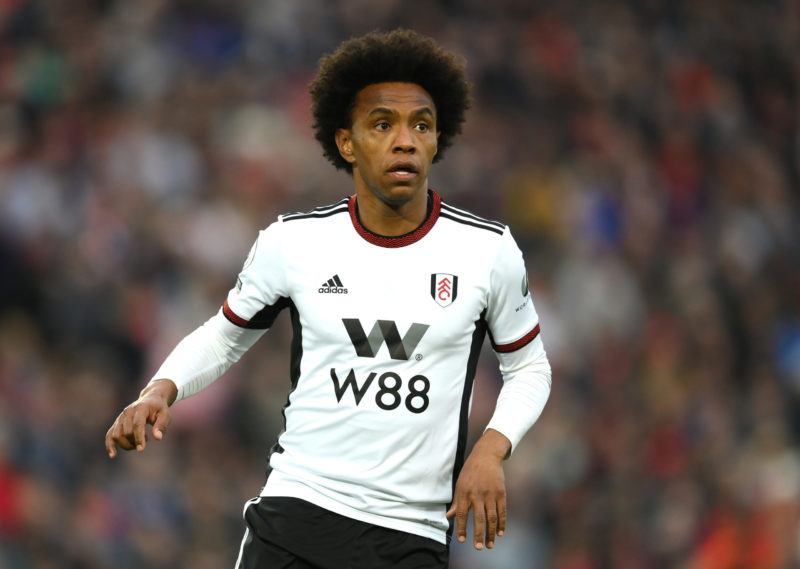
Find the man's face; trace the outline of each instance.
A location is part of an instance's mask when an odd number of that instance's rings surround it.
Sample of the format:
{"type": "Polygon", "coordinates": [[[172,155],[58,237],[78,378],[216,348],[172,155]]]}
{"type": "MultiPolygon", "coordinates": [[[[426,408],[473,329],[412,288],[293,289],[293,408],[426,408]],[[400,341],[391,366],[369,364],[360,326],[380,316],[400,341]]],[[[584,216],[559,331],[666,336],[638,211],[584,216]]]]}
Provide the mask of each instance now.
{"type": "Polygon", "coordinates": [[[398,207],[427,192],[428,173],[437,149],[436,111],[432,98],[423,88],[416,84],[393,82],[369,85],[358,93],[352,115],[352,128],[337,131],[336,140],[343,157],[353,165],[353,175],[358,196],[369,192],[390,207],[398,207]]]}

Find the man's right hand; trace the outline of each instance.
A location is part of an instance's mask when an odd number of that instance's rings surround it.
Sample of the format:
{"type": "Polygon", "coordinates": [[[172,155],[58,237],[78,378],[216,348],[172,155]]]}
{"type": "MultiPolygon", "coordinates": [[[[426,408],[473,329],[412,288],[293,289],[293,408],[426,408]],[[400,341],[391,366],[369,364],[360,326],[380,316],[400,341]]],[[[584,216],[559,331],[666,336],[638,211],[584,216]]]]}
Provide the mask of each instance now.
{"type": "Polygon", "coordinates": [[[117,446],[123,450],[131,450],[135,449],[140,452],[145,449],[147,438],[146,425],[151,424],[153,436],[156,440],[162,440],[165,432],[171,420],[169,407],[176,399],[178,392],[175,383],[168,379],[160,379],[151,382],[143,389],[138,399],[126,407],[116,419],[108,431],[105,438],[105,444],[109,457],[113,459],[117,454],[117,446]]]}

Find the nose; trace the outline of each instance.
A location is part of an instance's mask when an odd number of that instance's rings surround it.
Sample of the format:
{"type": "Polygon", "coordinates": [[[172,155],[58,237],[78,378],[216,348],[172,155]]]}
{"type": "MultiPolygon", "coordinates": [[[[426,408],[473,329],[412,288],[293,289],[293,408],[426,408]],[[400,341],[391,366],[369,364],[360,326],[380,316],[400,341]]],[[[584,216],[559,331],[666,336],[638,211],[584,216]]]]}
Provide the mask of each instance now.
{"type": "Polygon", "coordinates": [[[397,129],[397,135],[394,142],[394,148],[395,152],[412,153],[415,151],[416,146],[412,132],[410,128],[406,126],[402,126],[397,129]]]}

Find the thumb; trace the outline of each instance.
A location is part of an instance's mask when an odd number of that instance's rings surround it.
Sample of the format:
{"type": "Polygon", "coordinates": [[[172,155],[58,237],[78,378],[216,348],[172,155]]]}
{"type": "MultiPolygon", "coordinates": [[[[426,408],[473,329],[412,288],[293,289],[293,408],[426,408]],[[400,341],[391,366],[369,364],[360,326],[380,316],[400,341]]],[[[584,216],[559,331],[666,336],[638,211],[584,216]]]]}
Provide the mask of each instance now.
{"type": "Polygon", "coordinates": [[[152,433],[154,438],[157,440],[162,440],[165,434],[170,422],[170,416],[168,411],[162,412],[157,415],[153,425],[152,433]]]}

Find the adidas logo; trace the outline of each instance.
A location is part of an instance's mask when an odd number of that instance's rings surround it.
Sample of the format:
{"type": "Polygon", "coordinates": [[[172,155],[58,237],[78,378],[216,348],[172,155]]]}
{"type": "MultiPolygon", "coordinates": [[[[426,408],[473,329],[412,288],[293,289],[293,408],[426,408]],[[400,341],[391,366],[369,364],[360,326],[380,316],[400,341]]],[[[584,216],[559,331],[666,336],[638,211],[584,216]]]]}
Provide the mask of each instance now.
{"type": "Polygon", "coordinates": [[[342,282],[337,274],[323,283],[318,290],[319,293],[344,294],[348,294],[348,289],[344,287],[342,282]]]}

